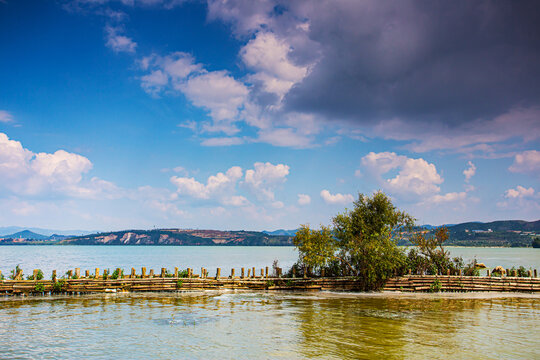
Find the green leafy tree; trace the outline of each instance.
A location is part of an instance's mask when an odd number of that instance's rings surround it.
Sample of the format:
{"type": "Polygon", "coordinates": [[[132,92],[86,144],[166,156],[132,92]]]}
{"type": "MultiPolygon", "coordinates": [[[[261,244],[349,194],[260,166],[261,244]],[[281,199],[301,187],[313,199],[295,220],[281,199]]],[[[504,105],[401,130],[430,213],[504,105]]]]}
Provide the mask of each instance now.
{"type": "Polygon", "coordinates": [[[320,230],[311,230],[308,225],[301,225],[301,226],[293,240],[294,245],[298,248],[300,256],[300,263],[305,267],[309,267],[313,269],[317,269],[327,266],[330,261],[336,257],[337,247],[337,243],[329,227],[321,226],[320,230]]]}
{"type": "Polygon", "coordinates": [[[532,247],[535,248],[540,248],[540,237],[535,237],[532,242],[532,247]]]}
{"type": "Polygon", "coordinates": [[[381,192],[377,192],[371,197],[360,194],[352,210],[347,210],[333,218],[333,229],[323,227],[319,230],[312,230],[303,225],[293,240],[299,251],[301,260],[305,265],[322,268],[331,263],[334,269],[337,261],[344,274],[349,274],[358,277],[360,286],[365,290],[372,290],[382,287],[386,280],[397,273],[402,272],[406,265],[406,256],[397,246],[397,242],[411,229],[414,223],[413,217],[395,207],[388,196],[381,192]]]}

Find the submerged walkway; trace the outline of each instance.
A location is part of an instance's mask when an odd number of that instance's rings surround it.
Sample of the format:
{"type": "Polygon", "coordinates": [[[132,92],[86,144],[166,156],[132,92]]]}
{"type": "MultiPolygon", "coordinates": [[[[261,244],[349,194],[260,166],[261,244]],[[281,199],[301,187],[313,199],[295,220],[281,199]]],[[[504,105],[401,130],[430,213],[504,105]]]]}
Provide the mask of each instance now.
{"type": "MultiPolygon", "coordinates": [[[[240,276],[236,276],[233,269],[230,276],[222,277],[218,268],[216,276],[210,277],[205,269],[201,268],[201,275],[193,274],[191,268],[179,273],[177,267],[172,275],[163,267],[160,275],[155,275],[152,269],[148,275],[143,267],[139,276],[133,268],[130,275],[123,275],[120,269],[111,274],[99,275],[99,268],[91,276],[88,270],[82,277],[79,269],[67,272],[65,279],[57,278],[54,270],[52,280],[40,279],[39,270],[34,270],[32,280],[22,280],[22,270],[15,276],[15,280],[0,280],[0,295],[56,294],[54,293],[74,294],[113,292],[170,291],[232,289],[263,290],[308,290],[359,291],[362,289],[356,277],[314,277],[306,278],[274,276],[268,274],[268,268],[261,270],[261,276],[254,276],[255,268],[249,269],[247,277],[243,268],[240,276]]],[[[535,272],[529,271],[529,277],[501,276],[462,276],[440,275],[408,275],[389,279],[382,290],[387,291],[418,292],[427,292],[450,291],[454,292],[495,291],[540,292],[540,280],[535,272]]],[[[282,273],[278,268],[278,274],[282,273]]]]}

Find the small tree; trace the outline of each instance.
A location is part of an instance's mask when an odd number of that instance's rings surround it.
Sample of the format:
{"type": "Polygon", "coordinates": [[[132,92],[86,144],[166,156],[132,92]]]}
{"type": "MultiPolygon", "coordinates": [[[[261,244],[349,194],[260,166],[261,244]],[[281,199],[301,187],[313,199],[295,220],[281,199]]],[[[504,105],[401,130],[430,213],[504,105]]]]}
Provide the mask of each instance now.
{"type": "Polygon", "coordinates": [[[535,248],[540,248],[540,237],[535,237],[532,241],[532,247],[535,248]]]}
{"type": "Polygon", "coordinates": [[[418,232],[412,237],[411,241],[418,249],[418,254],[426,260],[424,263],[428,264],[434,267],[434,269],[426,269],[428,272],[443,273],[448,269],[452,270],[457,266],[461,266],[459,257],[455,259],[456,266],[453,265],[450,259],[449,252],[443,248],[443,244],[448,238],[448,230],[444,225],[436,230],[434,235],[426,237],[422,232],[418,232]]]}

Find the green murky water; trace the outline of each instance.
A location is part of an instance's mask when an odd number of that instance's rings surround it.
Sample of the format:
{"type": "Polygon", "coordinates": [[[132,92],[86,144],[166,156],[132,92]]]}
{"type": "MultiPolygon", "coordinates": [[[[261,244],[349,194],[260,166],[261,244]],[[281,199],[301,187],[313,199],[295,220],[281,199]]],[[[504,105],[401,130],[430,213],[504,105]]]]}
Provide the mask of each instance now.
{"type": "Polygon", "coordinates": [[[41,359],[109,359],[113,358],[146,359],[276,359],[320,358],[325,359],[449,359],[540,359],[540,296],[525,294],[384,294],[209,292],[196,293],[120,294],[68,297],[0,298],[0,358],[41,359]]]}

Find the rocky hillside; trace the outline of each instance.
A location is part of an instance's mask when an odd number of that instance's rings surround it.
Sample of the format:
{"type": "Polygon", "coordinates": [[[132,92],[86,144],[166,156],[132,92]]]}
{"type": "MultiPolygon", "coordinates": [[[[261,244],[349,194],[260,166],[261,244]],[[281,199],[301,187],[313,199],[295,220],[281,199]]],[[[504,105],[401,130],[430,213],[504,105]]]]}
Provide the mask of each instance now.
{"type": "Polygon", "coordinates": [[[255,245],[264,246],[276,245],[274,246],[292,245],[292,238],[288,236],[273,236],[261,232],[247,231],[228,231],[206,230],[176,229],[160,229],[158,230],[130,230],[115,232],[100,233],[61,240],[58,244],[89,245],[194,245],[230,245],[251,246],[255,245]]]}

